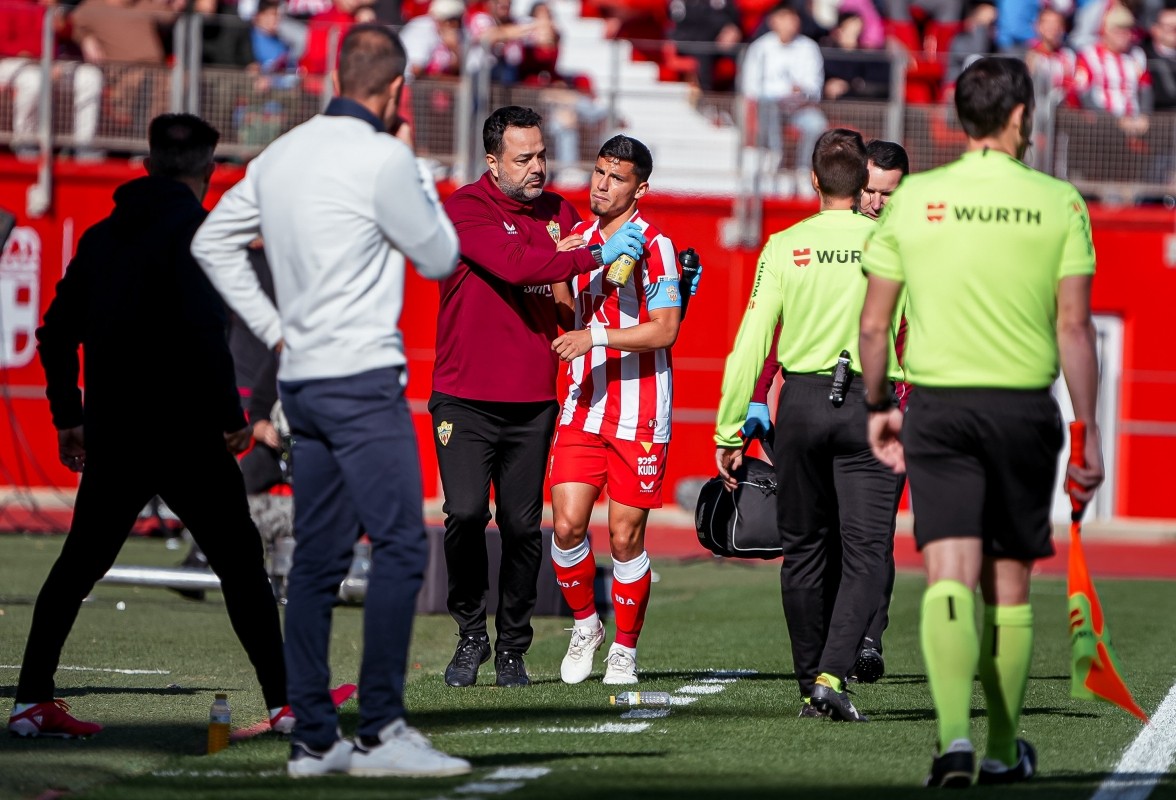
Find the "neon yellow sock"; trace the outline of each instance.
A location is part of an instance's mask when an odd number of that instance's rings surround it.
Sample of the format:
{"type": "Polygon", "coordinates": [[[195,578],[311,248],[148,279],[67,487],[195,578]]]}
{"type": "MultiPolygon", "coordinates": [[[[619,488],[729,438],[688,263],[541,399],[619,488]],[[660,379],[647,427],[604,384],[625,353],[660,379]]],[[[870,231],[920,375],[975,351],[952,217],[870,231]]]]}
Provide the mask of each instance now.
{"type": "Polygon", "coordinates": [[[970,723],[972,690],[979,654],[979,644],[974,615],[974,594],[961,582],[943,579],[928,587],[923,597],[921,621],[921,641],[929,685],[938,720],[941,752],[945,752],[954,741],[960,739],[970,740],[970,723]]]}
{"type": "Polygon", "coordinates": [[[1033,613],[1030,604],[1012,606],[985,606],[983,630],[979,663],[979,674],[985,696],[988,715],[987,757],[1012,767],[1017,761],[1016,735],[1030,669],[1033,643],[1033,613]]]}
{"type": "Polygon", "coordinates": [[[836,692],[841,692],[842,688],[842,680],[839,678],[829,673],[820,673],[819,678],[825,678],[829,686],[836,692]]]}

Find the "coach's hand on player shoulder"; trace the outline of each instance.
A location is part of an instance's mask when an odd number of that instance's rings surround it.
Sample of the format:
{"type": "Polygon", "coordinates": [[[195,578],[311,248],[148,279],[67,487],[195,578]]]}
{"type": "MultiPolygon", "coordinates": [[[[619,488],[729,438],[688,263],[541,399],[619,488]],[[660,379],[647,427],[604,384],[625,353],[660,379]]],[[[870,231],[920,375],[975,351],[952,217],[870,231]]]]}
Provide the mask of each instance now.
{"type": "Polygon", "coordinates": [[[641,227],[634,223],[628,221],[618,229],[602,246],[601,255],[605,264],[610,264],[623,254],[627,254],[636,261],[640,259],[646,240],[641,227]]]}
{"type": "Polygon", "coordinates": [[[903,421],[903,412],[896,407],[885,411],[870,413],[868,419],[868,440],[875,457],[882,463],[891,468],[894,473],[901,474],[906,473],[904,453],[900,437],[903,421]]]}
{"type": "Polygon", "coordinates": [[[1071,464],[1067,466],[1067,491],[1073,499],[1083,504],[1088,503],[1104,479],[1104,469],[1101,451],[1101,439],[1098,427],[1095,423],[1091,422],[1086,425],[1086,439],[1084,453],[1086,463],[1082,466],[1071,464]]]}
{"type": "Polygon", "coordinates": [[[578,234],[572,234],[560,240],[557,244],[557,252],[561,252],[573,250],[583,247],[586,243],[582,235],[578,234]]]}
{"type": "Polygon", "coordinates": [[[732,492],[739,484],[733,474],[742,464],[743,451],[741,447],[728,447],[718,446],[716,450],[715,458],[720,477],[722,477],[725,489],[732,492]]]}
{"type": "Polygon", "coordinates": [[[569,331],[555,339],[552,343],[552,348],[563,362],[569,362],[589,352],[593,347],[592,343],[591,332],[586,329],[569,331]]]}

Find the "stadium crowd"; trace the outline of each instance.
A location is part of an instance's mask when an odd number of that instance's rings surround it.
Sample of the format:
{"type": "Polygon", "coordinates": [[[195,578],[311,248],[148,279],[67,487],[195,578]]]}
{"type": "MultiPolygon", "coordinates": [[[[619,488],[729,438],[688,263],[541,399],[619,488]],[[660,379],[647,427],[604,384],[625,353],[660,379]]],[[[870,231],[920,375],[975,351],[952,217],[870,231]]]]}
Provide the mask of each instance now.
{"type": "MultiPolygon", "coordinates": [[[[821,104],[895,99],[892,72],[899,56],[907,58],[902,99],[909,103],[950,102],[956,77],[977,56],[991,54],[1022,56],[1034,72],[1042,111],[1049,103],[1091,112],[1071,135],[1078,150],[1086,139],[1120,146],[1124,153],[1147,153],[1151,115],[1176,108],[1176,3],[1171,0],[885,0],[585,0],[582,15],[603,18],[606,37],[631,40],[634,58],[657,63],[660,79],[687,81],[695,103],[721,123],[727,121],[706,98],[736,90],[750,100],[749,141],[775,166],[788,134],[797,140],[792,166],[804,173],[815,138],[824,127],[821,104]]],[[[347,28],[370,21],[399,27],[408,55],[409,93],[414,81],[453,82],[466,72],[487,70],[494,85],[542,91],[558,178],[583,185],[581,138],[597,134],[608,112],[587,76],[559,72],[560,32],[549,4],[485,0],[86,0],[4,0],[0,5],[0,131],[10,130],[12,147],[19,156],[35,157],[43,20],[53,20],[54,80],[72,101],[72,151],[81,161],[102,158],[95,137],[141,137],[145,121],[166,108],[174,28],[185,14],[201,18],[200,59],[219,79],[205,82],[206,103],[224,106],[234,129],[225,131],[227,141],[260,146],[302,119],[294,108],[316,104],[347,28]],[[225,70],[250,76],[247,84],[225,75],[225,70]]],[[[416,113],[448,118],[453,113],[454,93],[431,89],[416,113]]],[[[1164,157],[1152,156],[1144,181],[1166,183],[1171,169],[1164,157]]]]}

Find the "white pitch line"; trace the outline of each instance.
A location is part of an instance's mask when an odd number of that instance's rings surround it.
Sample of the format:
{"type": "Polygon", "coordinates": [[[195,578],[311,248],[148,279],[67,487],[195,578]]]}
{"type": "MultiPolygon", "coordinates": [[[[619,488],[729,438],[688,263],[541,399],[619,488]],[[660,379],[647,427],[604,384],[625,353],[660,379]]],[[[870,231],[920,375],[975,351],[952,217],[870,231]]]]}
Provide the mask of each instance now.
{"type": "Polygon", "coordinates": [[[1122,756],[1113,773],[1104,780],[1091,800],[1145,800],[1168,771],[1176,754],[1176,685],[1173,686],[1151,719],[1122,756]]]}
{"type": "Polygon", "coordinates": [[[551,772],[551,768],[541,767],[501,767],[485,777],[489,780],[500,780],[504,781],[523,780],[531,780],[543,777],[551,772]]]}
{"type": "Polygon", "coordinates": [[[667,717],[670,713],[670,708],[635,708],[621,714],[621,719],[657,719],[667,717]]]}
{"type": "Polygon", "coordinates": [[[525,785],[525,781],[482,781],[480,782],[473,782],[460,786],[453,790],[455,793],[464,794],[502,794],[510,792],[522,787],[525,785]]]}
{"type": "Polygon", "coordinates": [[[727,685],[719,684],[693,684],[681,687],[677,691],[681,693],[692,695],[708,695],[722,693],[725,689],[727,685]]]}
{"type": "Polygon", "coordinates": [[[169,778],[232,778],[239,779],[245,777],[268,778],[286,776],[286,769],[268,770],[252,772],[248,771],[237,771],[215,770],[202,771],[192,770],[164,770],[151,772],[152,777],[169,778]]]}
{"type": "MultiPolygon", "coordinates": [[[[58,666],[57,670],[71,671],[113,673],[129,675],[165,675],[172,674],[167,670],[133,669],[109,668],[100,668],[80,666],[70,666],[58,666]]],[[[17,670],[21,669],[21,665],[0,665],[0,669],[13,669],[17,670]]]]}

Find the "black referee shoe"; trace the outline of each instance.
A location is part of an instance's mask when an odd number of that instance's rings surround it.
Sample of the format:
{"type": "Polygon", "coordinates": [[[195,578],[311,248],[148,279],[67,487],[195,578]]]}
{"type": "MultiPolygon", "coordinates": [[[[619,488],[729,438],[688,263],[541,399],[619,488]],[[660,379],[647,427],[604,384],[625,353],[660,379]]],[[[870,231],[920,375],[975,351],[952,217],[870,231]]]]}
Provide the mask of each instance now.
{"type": "Polygon", "coordinates": [[[1033,745],[1022,739],[1017,739],[1018,762],[1012,767],[1006,767],[1001,763],[991,759],[984,759],[980,765],[977,783],[981,785],[991,785],[1016,783],[1028,780],[1036,773],[1037,761],[1037,755],[1033,745]]]}
{"type": "Polygon", "coordinates": [[[849,680],[869,684],[877,682],[885,673],[885,664],[881,652],[874,648],[868,647],[860,651],[849,680]]]}
{"type": "Polygon", "coordinates": [[[451,660],[446,668],[444,678],[447,685],[454,687],[467,687],[475,684],[480,665],[489,660],[492,653],[487,635],[479,636],[462,636],[451,660]]]}
{"type": "Polygon", "coordinates": [[[530,680],[521,653],[513,651],[498,652],[495,657],[496,685],[500,687],[520,687],[530,685],[530,680]]]}
{"type": "Polygon", "coordinates": [[[821,719],[826,717],[826,714],[825,714],[816,708],[809,702],[802,702],[802,703],[798,717],[802,719],[813,718],[821,719]]]}
{"type": "Polygon", "coordinates": [[[835,690],[823,675],[816,679],[811,697],[811,705],[834,721],[867,722],[869,718],[857,710],[849,699],[848,692],[844,690],[840,691],[835,690]]]}
{"type": "Polygon", "coordinates": [[[973,750],[951,750],[933,758],[931,770],[924,782],[924,786],[928,788],[966,788],[971,785],[975,766],[975,756],[973,750]]]}

